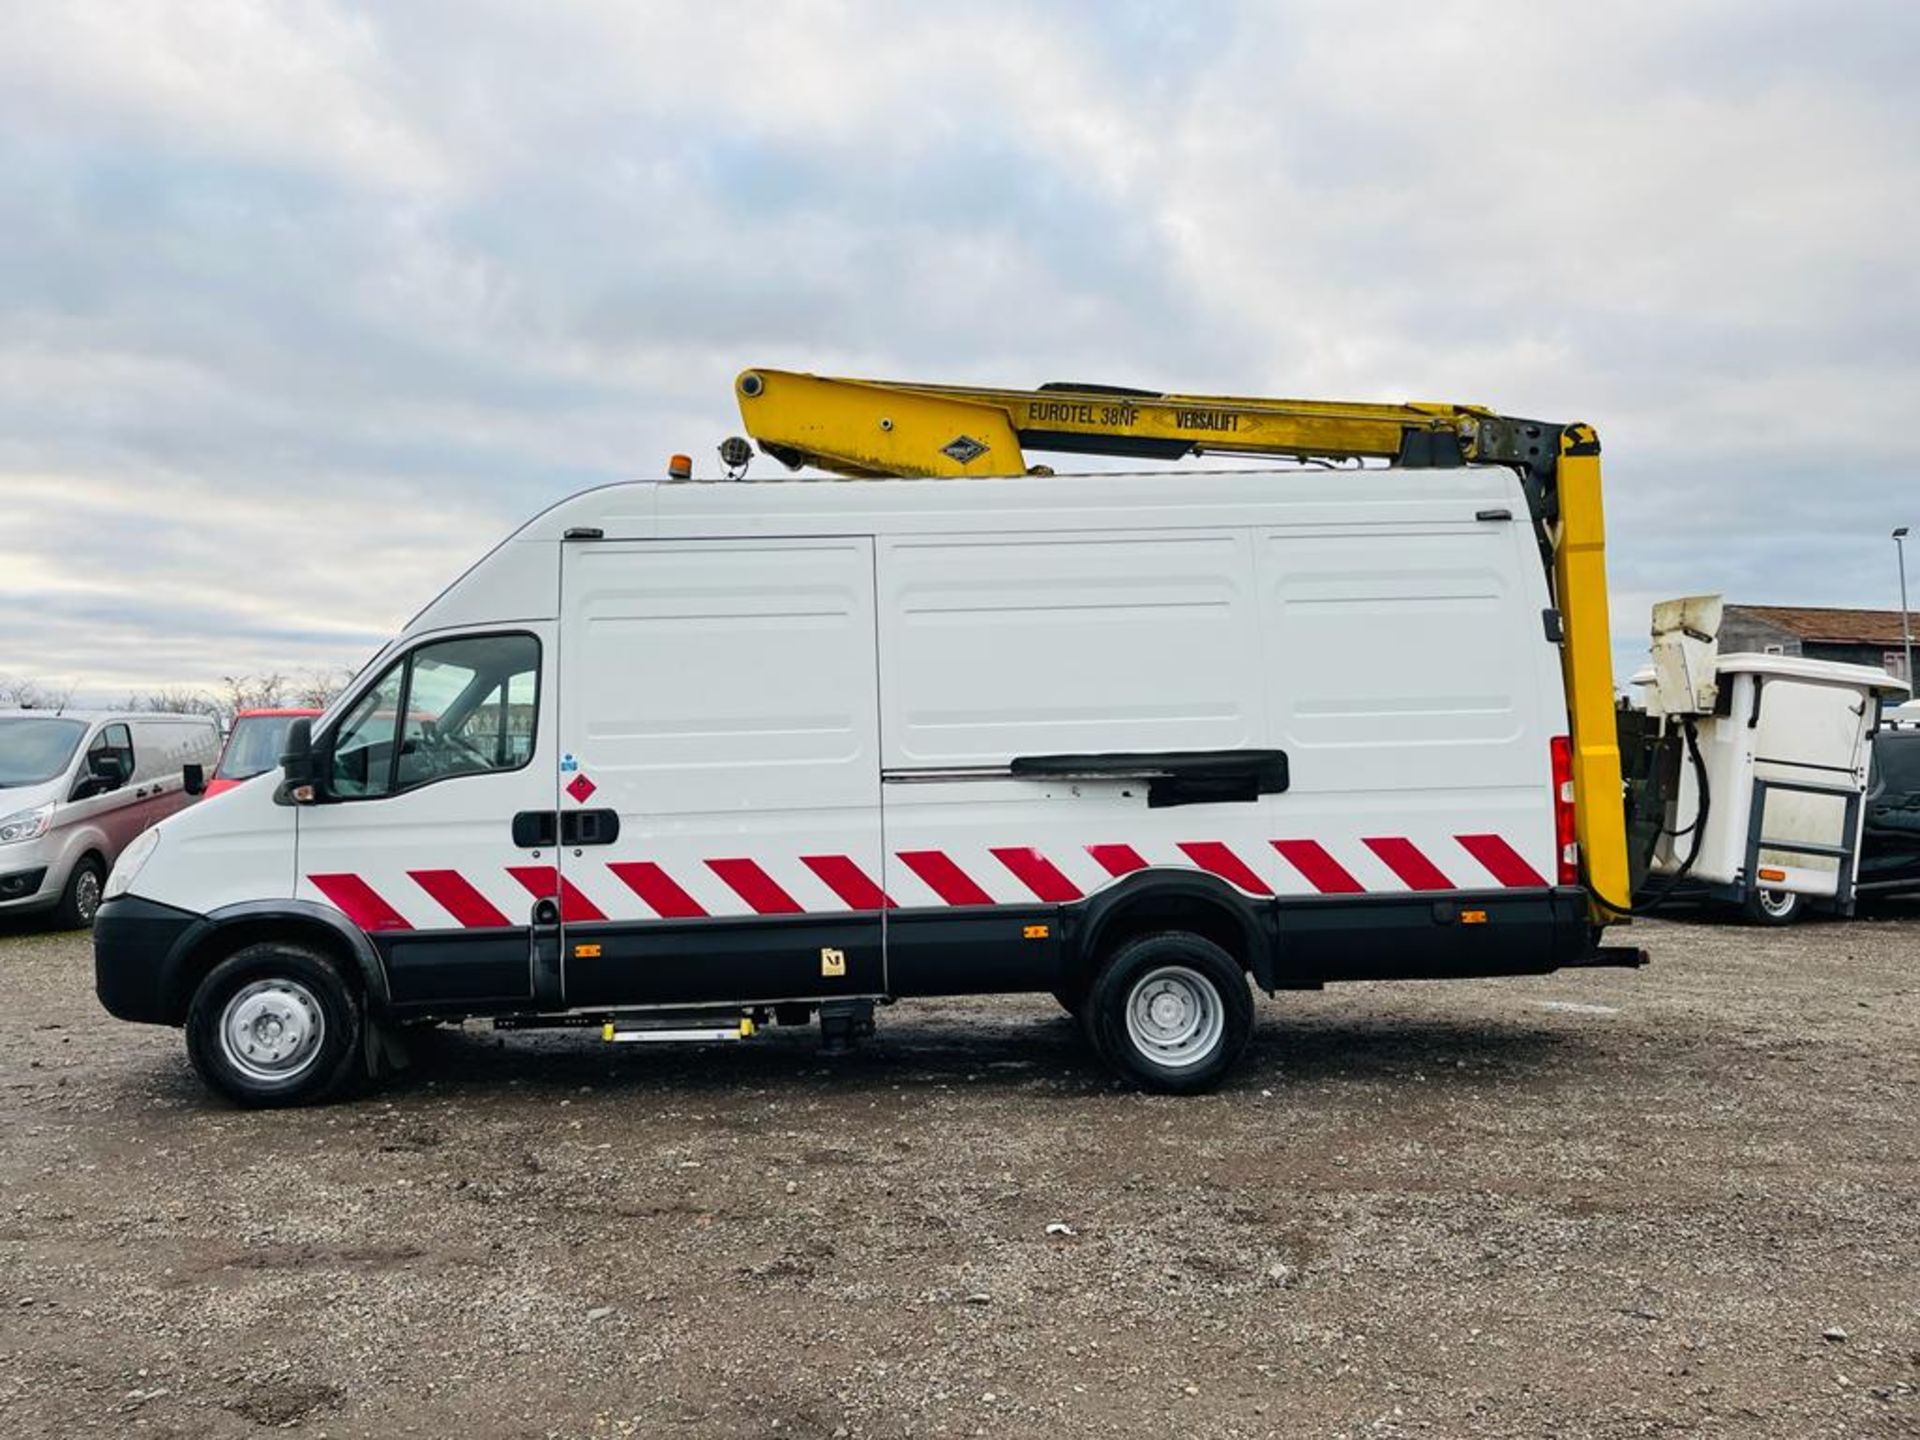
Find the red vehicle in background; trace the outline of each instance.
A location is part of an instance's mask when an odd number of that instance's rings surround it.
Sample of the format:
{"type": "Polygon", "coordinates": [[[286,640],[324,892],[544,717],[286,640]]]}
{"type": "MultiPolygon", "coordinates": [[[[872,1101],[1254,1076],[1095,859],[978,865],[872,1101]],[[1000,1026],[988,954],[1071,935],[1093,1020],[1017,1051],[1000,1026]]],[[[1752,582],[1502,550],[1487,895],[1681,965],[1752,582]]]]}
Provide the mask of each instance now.
{"type": "Polygon", "coordinates": [[[311,708],[256,708],[237,711],[205,793],[210,797],[278,766],[290,726],[296,718],[316,718],[323,712],[311,708]]]}

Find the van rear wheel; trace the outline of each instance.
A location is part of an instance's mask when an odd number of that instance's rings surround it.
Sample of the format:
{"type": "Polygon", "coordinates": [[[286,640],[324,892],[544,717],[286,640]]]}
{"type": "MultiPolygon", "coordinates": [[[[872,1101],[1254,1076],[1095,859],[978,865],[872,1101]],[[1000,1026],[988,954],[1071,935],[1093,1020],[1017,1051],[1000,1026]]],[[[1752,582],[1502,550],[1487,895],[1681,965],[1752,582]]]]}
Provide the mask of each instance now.
{"type": "Polygon", "coordinates": [[[292,943],[268,942],[247,946],[216,966],[197,987],[185,1025],[188,1056],[203,1081],[241,1107],[261,1108],[311,1104],[338,1092],[353,1076],[361,1048],[363,1017],[359,998],[327,955],[292,943]]]}
{"type": "Polygon", "coordinates": [[[1087,1024],[1096,1048],[1113,1065],[1142,1088],[1167,1093],[1194,1093],[1214,1087],[1242,1053],[1251,1035],[1253,1012],[1247,977],[1238,962],[1217,944],[1189,932],[1169,931],[1136,938],[1120,947],[1101,970],[1087,999],[1087,1024]]]}

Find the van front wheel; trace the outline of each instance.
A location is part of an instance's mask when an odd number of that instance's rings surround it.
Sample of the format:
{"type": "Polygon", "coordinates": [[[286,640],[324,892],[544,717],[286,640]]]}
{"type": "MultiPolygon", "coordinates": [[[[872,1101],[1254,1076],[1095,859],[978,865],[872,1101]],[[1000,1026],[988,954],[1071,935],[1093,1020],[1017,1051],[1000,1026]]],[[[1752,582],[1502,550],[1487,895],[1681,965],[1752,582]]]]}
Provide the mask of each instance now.
{"type": "Polygon", "coordinates": [[[189,1058],[205,1083],[237,1104],[251,1108],[300,1105],[324,1099],[341,1088],[352,1075],[359,1056],[363,1023],[360,1000],[325,954],[297,945],[270,941],[245,947],[215,967],[200,984],[191,1002],[185,1028],[189,1058]]]}
{"type": "Polygon", "coordinates": [[[1142,1088],[1169,1093],[1193,1093],[1213,1088],[1240,1055],[1251,1035],[1253,1012],[1248,983],[1241,966],[1223,948],[1189,932],[1171,931],[1135,938],[1119,948],[1102,969],[1088,997],[1088,1022],[1099,1052],[1142,1088]]]}
{"type": "Polygon", "coordinates": [[[101,901],[104,873],[101,862],[89,853],[77,861],[63,890],[55,912],[55,923],[61,929],[85,929],[91,927],[101,901]]]}

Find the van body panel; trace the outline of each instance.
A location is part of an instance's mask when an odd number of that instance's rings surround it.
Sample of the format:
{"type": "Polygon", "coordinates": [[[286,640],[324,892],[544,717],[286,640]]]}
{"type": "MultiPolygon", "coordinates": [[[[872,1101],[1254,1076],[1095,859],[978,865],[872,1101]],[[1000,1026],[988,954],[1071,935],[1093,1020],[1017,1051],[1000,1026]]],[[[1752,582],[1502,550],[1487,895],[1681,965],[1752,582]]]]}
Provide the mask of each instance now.
{"type": "Polygon", "coordinates": [[[562,869],[591,905],[569,920],[564,965],[569,1003],[666,1003],[798,995],[883,993],[880,771],[872,541],[864,536],[576,544],[565,547],[559,761],[563,810],[611,809],[620,819],[616,842],[566,851],[562,869]],[[708,940],[718,920],[835,915],[832,921],[750,926],[750,938],[708,940]],[[576,919],[627,927],[585,940],[599,955],[575,956],[576,919]]]}
{"type": "Polygon", "coordinates": [[[164,840],[139,871],[139,892],[159,901],[206,915],[235,904],[292,897],[294,890],[295,825],[293,808],[274,803],[275,776],[261,776],[199,801],[163,822],[164,840]]]}
{"type": "Polygon", "coordinates": [[[551,620],[557,617],[559,600],[559,570],[555,545],[560,535],[528,533],[542,527],[539,519],[493,549],[416,615],[404,632],[409,638],[436,631],[480,628],[523,621],[551,620]]]}
{"type": "Polygon", "coordinates": [[[1373,842],[1404,838],[1451,887],[1550,882],[1557,869],[1551,803],[1551,739],[1566,730],[1556,651],[1541,622],[1550,597],[1525,525],[1469,520],[1415,527],[1320,526],[1262,533],[1259,551],[1265,632],[1262,667],[1275,727],[1271,742],[1290,756],[1290,789],[1275,801],[1284,832],[1336,847],[1337,857],[1368,893],[1427,888],[1437,880],[1407,863],[1404,848],[1373,842]]]}

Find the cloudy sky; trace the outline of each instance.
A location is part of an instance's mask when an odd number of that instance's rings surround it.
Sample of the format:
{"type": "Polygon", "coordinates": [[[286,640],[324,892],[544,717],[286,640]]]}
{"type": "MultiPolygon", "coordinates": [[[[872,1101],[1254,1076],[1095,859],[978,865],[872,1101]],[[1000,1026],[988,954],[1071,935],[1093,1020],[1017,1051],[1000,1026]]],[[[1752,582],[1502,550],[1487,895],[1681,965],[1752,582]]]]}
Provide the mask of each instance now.
{"type": "Polygon", "coordinates": [[[507,528],[574,488],[641,475],[738,429],[729,380],[744,365],[1025,386],[1054,378],[1256,394],[1461,401],[1599,426],[1607,451],[1616,627],[1631,654],[1652,597],[1716,589],[1747,602],[1894,605],[1893,524],[1920,523],[1920,265],[1920,5],[1744,0],[1467,3],[727,3],[272,3],[60,0],[0,10],[0,671],[80,685],[99,697],[230,674],[355,663],[507,528]]]}

